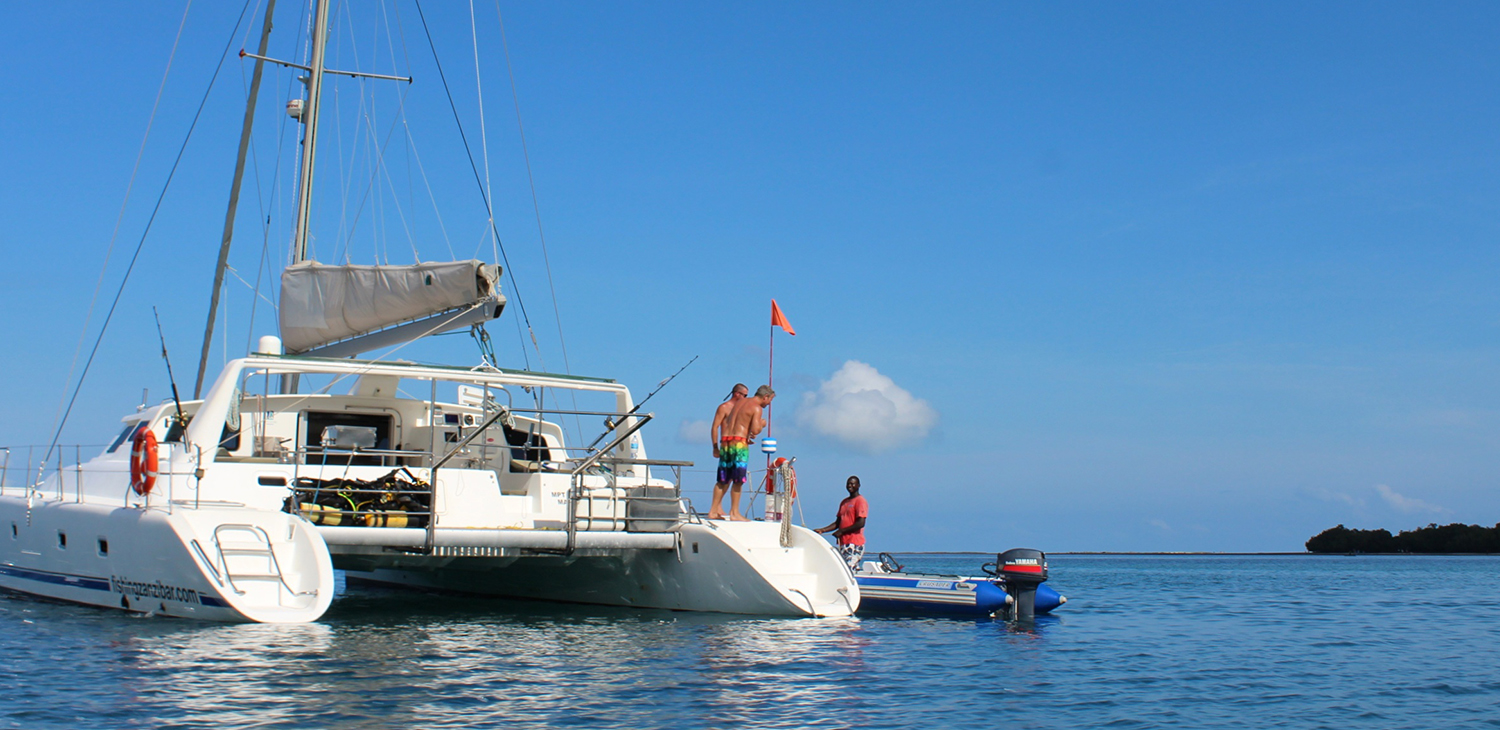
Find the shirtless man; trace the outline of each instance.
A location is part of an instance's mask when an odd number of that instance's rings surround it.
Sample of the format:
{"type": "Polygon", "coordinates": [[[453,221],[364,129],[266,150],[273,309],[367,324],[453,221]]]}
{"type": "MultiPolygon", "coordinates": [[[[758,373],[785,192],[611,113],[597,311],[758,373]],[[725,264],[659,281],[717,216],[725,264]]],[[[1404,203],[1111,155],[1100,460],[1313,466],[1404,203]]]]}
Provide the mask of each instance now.
{"type": "MultiPolygon", "coordinates": [[[[727,422],[735,407],[749,395],[748,387],[741,383],[737,383],[733,387],[729,396],[715,411],[710,432],[713,457],[717,460],[721,458],[721,448],[722,440],[727,434],[727,422]]],[[[716,483],[714,492],[715,498],[708,515],[709,519],[721,519],[723,515],[721,503],[724,492],[728,485],[724,480],[721,471],[716,483]]]]}
{"type": "Polygon", "coordinates": [[[741,383],[737,383],[733,387],[727,399],[716,409],[711,426],[711,442],[714,458],[720,458],[720,442],[723,435],[720,430],[736,406],[749,395],[748,387],[741,383]]]}
{"type": "Polygon", "coordinates": [[[742,488],[748,477],[748,445],[766,425],[761,411],[771,403],[775,396],[774,391],[766,384],[757,389],[755,396],[744,399],[733,407],[722,425],[722,438],[718,445],[719,464],[709,519],[724,519],[721,505],[727,486],[730,490],[731,508],[727,519],[744,522],[748,519],[739,513],[739,504],[742,488]]]}

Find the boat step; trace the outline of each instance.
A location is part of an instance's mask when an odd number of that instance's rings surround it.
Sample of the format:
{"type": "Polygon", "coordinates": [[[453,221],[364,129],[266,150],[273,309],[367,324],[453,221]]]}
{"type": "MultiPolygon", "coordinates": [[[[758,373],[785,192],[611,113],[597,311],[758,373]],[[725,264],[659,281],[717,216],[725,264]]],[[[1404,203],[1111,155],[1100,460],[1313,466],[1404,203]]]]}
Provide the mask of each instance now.
{"type": "Polygon", "coordinates": [[[240,581],[247,580],[254,581],[258,580],[263,581],[281,581],[281,576],[274,574],[263,574],[247,573],[243,574],[237,573],[233,573],[229,576],[235,581],[240,581]]]}

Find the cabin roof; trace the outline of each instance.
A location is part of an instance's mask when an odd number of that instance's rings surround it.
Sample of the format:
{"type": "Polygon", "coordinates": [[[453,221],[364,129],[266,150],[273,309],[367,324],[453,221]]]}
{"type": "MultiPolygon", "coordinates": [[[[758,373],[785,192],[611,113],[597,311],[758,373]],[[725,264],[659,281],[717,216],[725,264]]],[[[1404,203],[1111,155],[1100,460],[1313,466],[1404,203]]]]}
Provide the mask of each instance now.
{"type": "Polygon", "coordinates": [[[338,370],[352,369],[359,370],[370,367],[408,369],[412,371],[415,378],[419,371],[437,371],[447,373],[466,373],[481,374],[486,372],[531,378],[551,379],[593,383],[612,384],[617,383],[615,379],[493,367],[481,370],[472,367],[438,364],[428,364],[402,361],[366,360],[343,358],[329,358],[300,355],[271,355],[257,352],[253,357],[254,360],[274,360],[292,362],[303,362],[334,366],[338,370]]]}

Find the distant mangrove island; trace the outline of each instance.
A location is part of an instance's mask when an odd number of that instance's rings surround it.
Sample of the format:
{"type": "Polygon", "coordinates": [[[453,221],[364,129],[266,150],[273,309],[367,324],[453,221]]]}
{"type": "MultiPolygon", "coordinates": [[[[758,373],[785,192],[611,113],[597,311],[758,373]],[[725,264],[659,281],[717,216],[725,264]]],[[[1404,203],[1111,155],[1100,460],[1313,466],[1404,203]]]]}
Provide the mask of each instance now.
{"type": "Polygon", "coordinates": [[[1386,529],[1367,530],[1349,529],[1342,524],[1324,531],[1308,540],[1304,545],[1310,553],[1500,553],[1500,523],[1491,528],[1477,525],[1451,524],[1441,526],[1434,524],[1393,535],[1386,529]]]}

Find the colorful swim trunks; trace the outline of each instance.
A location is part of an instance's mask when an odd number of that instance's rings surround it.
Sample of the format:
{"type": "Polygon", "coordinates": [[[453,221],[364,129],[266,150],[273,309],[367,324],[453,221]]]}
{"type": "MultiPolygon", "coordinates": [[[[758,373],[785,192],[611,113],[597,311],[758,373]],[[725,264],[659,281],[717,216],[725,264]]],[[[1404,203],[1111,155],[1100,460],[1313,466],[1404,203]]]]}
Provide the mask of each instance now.
{"type": "Polygon", "coordinates": [[[742,485],[747,481],[748,473],[748,456],[749,452],[747,439],[740,437],[723,437],[720,443],[720,458],[717,473],[717,482],[721,484],[735,484],[742,485]]]}

